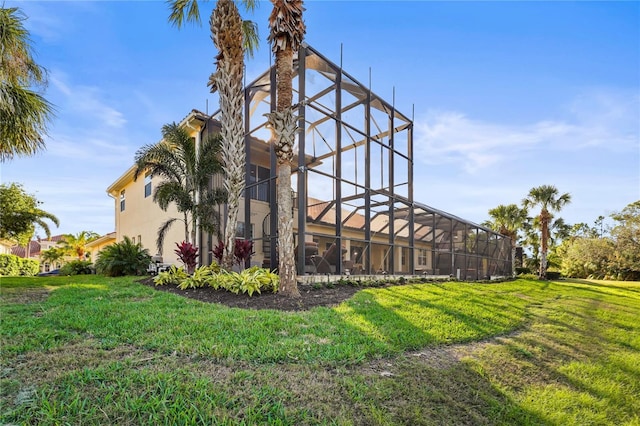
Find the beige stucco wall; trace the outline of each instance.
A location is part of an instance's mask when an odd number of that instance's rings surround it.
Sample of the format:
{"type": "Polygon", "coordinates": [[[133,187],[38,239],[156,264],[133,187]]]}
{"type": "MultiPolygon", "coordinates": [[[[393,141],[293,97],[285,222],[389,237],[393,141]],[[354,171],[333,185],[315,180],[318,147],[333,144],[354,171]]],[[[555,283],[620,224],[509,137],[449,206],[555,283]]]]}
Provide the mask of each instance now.
{"type": "Polygon", "coordinates": [[[11,248],[15,243],[12,242],[7,240],[1,239],[0,240],[0,254],[11,254],[11,248]]]}
{"type": "MultiPolygon", "coordinates": [[[[137,181],[133,181],[133,175],[123,184],[118,186],[111,194],[114,199],[114,207],[116,227],[116,241],[121,242],[126,236],[135,242],[140,242],[144,248],[148,249],[151,255],[157,254],[156,240],[160,226],[169,218],[173,217],[182,219],[182,214],[177,211],[175,205],[170,205],[167,211],[162,211],[158,205],[154,203],[152,195],[145,197],[144,184],[144,176],[140,176],[137,181]],[[125,192],[125,209],[121,212],[120,203],[120,192],[123,188],[125,192]]],[[[174,251],[176,242],[185,241],[184,221],[175,221],[165,236],[165,242],[162,254],[164,263],[178,264],[180,263],[174,251]]],[[[152,191],[158,183],[159,179],[152,179],[152,191]]]]}
{"type": "Polygon", "coordinates": [[[105,235],[96,240],[91,242],[92,243],[87,244],[86,249],[90,256],[90,261],[94,263],[96,262],[99,253],[106,247],[115,243],[116,241],[116,231],[105,235]]]}

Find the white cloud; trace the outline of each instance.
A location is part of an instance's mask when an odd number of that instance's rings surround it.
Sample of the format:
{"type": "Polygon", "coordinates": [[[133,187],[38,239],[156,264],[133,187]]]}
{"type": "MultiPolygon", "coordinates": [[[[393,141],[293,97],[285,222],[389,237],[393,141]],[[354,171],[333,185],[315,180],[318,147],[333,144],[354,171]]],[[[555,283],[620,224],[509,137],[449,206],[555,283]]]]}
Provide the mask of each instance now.
{"type": "Polygon", "coordinates": [[[98,87],[85,86],[81,85],[72,85],[64,82],[65,76],[63,72],[57,71],[52,74],[50,80],[54,87],[64,95],[64,106],[79,116],[80,119],[92,119],[92,126],[104,126],[114,128],[122,128],[127,122],[123,114],[103,99],[105,95],[98,87]]]}
{"type": "Polygon", "coordinates": [[[624,152],[638,149],[640,134],[638,118],[640,114],[640,98],[637,93],[608,90],[589,90],[571,102],[567,108],[567,117],[563,119],[551,119],[520,126],[476,120],[458,112],[431,110],[415,121],[415,133],[417,157],[428,164],[457,163],[467,173],[473,174],[493,166],[520,158],[524,154],[540,148],[549,151],[575,151],[596,147],[616,152],[624,152]]]}

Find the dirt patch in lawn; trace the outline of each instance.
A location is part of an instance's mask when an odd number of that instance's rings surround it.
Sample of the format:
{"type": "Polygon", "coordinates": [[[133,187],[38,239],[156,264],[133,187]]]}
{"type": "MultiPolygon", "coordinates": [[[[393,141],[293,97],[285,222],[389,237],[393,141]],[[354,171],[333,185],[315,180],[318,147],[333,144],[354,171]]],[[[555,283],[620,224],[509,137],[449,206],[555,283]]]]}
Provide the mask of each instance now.
{"type": "Polygon", "coordinates": [[[210,287],[182,290],[173,285],[155,286],[152,278],[147,278],[139,282],[154,288],[159,291],[164,291],[205,302],[212,303],[219,303],[229,307],[234,307],[246,309],[272,309],[286,311],[297,311],[308,310],[318,306],[330,307],[335,306],[348,299],[363,288],[346,285],[336,285],[332,287],[319,287],[304,285],[299,285],[301,298],[289,298],[277,293],[268,292],[251,296],[244,294],[235,294],[225,290],[216,290],[210,287]]]}
{"type": "Polygon", "coordinates": [[[51,291],[43,288],[28,288],[24,289],[2,289],[0,296],[2,300],[8,303],[23,304],[43,303],[48,297],[51,291]]]}

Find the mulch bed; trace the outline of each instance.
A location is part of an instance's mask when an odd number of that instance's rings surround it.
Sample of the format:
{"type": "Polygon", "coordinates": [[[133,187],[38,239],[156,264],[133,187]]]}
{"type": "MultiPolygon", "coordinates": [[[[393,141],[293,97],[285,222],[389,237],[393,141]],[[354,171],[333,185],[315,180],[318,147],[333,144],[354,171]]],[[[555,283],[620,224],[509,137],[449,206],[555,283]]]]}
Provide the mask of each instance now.
{"type": "Polygon", "coordinates": [[[248,309],[272,309],[286,311],[303,311],[319,306],[331,307],[339,304],[363,288],[346,285],[337,285],[333,287],[323,287],[317,288],[306,285],[299,285],[301,298],[289,298],[276,293],[269,293],[255,294],[251,297],[245,294],[235,294],[225,290],[216,290],[210,287],[182,290],[173,285],[155,286],[152,278],[145,278],[141,283],[149,286],[159,291],[164,291],[205,302],[212,303],[219,303],[227,306],[248,309]]]}

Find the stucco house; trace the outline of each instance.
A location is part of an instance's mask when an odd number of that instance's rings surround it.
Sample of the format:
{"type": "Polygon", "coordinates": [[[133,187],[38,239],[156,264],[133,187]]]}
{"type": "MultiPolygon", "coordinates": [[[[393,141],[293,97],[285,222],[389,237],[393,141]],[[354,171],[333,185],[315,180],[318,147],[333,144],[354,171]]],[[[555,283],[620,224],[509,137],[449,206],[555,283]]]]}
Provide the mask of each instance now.
{"type": "Polygon", "coordinates": [[[90,242],[85,245],[86,252],[89,256],[89,260],[93,263],[95,263],[100,252],[106,247],[113,244],[117,241],[116,232],[108,233],[90,242]]]}
{"type": "Polygon", "coordinates": [[[64,239],[64,235],[56,235],[45,239],[38,238],[38,239],[30,241],[29,246],[25,247],[17,245],[13,245],[11,248],[11,253],[19,257],[40,261],[40,272],[48,272],[52,270],[60,268],[64,263],[72,258],[68,256],[55,262],[54,264],[50,264],[47,262],[41,260],[41,253],[53,247],[58,247],[64,239]]]}
{"type": "MultiPolygon", "coordinates": [[[[413,121],[390,103],[378,96],[306,43],[300,50],[295,62],[294,99],[299,117],[292,177],[294,231],[298,274],[422,274],[454,276],[472,280],[511,274],[511,240],[494,231],[421,203],[413,197],[413,185],[434,185],[438,182],[414,182],[414,160],[413,121]]],[[[246,189],[238,219],[237,237],[254,240],[255,253],[250,263],[277,269],[277,209],[275,192],[276,160],[264,114],[275,109],[275,71],[272,67],[245,88],[246,189]]],[[[133,182],[134,165],[106,189],[114,201],[116,240],[121,241],[127,235],[154,253],[157,229],[167,217],[180,217],[173,206],[166,213],[153,203],[151,195],[157,182],[147,177],[133,182]]],[[[219,111],[209,115],[193,109],[179,124],[189,130],[196,144],[219,129],[219,111]]],[[[173,250],[175,243],[184,240],[184,229],[175,225],[166,238],[162,253],[165,262],[178,263],[173,250]]],[[[209,264],[213,259],[212,250],[218,242],[215,236],[199,231],[200,264],[209,264]]],[[[222,186],[222,176],[211,176],[211,186],[222,186]]],[[[219,217],[226,217],[223,205],[219,217]]]]}

